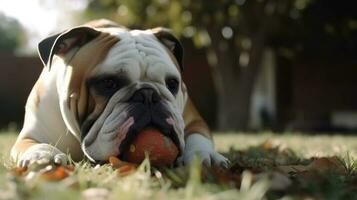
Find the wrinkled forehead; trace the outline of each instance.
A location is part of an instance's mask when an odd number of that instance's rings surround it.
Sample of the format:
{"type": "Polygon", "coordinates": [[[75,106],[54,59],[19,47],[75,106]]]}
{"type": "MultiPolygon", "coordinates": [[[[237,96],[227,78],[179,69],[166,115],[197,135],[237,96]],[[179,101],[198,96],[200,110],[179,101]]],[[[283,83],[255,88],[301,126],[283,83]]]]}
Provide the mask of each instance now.
{"type": "Polygon", "coordinates": [[[173,76],[180,77],[180,73],[178,69],[177,63],[166,47],[162,44],[159,41],[150,30],[135,30],[129,31],[124,29],[112,28],[102,30],[108,32],[116,36],[121,40],[110,49],[106,57],[98,66],[95,71],[95,74],[114,74],[112,73],[121,74],[131,77],[135,80],[144,78],[153,79],[159,79],[168,76],[173,76]]]}

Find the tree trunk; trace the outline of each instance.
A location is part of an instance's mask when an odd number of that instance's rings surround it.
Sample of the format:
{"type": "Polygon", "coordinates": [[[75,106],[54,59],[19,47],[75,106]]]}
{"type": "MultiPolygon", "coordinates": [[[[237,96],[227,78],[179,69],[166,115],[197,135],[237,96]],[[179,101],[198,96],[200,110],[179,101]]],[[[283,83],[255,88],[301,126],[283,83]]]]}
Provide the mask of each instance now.
{"type": "Polygon", "coordinates": [[[222,131],[229,131],[238,130],[243,131],[247,130],[249,120],[251,96],[252,94],[257,74],[261,65],[264,49],[264,34],[256,34],[251,38],[252,44],[249,54],[249,62],[247,66],[240,66],[238,59],[239,55],[234,45],[230,45],[227,43],[228,48],[222,51],[222,44],[218,44],[213,41],[211,51],[215,52],[217,60],[216,65],[213,65],[211,70],[214,80],[218,96],[218,129],[222,131]]]}

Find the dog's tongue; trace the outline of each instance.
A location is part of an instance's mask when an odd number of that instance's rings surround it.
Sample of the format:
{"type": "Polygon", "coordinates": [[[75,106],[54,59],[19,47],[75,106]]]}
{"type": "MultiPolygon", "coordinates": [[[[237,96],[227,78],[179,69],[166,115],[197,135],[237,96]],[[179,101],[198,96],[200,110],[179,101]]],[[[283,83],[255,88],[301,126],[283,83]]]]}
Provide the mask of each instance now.
{"type": "Polygon", "coordinates": [[[138,134],[131,144],[130,143],[129,149],[126,149],[123,156],[124,160],[135,163],[141,163],[145,158],[145,152],[149,156],[149,160],[153,166],[167,166],[172,165],[178,155],[179,151],[177,147],[171,139],[165,136],[162,132],[155,128],[148,127],[138,133],[138,134]]]}

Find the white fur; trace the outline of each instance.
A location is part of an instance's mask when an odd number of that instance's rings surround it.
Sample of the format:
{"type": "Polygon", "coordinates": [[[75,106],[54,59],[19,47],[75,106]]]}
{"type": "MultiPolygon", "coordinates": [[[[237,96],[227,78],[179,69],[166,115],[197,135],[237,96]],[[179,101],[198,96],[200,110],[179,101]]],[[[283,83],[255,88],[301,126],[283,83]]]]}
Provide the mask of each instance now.
{"type": "Polygon", "coordinates": [[[52,163],[60,164],[63,165],[67,165],[68,160],[66,155],[55,147],[51,145],[43,143],[39,144],[36,144],[28,148],[24,154],[22,154],[18,161],[17,165],[22,167],[29,166],[27,165],[34,163],[32,162],[37,162],[41,164],[52,163]]]}

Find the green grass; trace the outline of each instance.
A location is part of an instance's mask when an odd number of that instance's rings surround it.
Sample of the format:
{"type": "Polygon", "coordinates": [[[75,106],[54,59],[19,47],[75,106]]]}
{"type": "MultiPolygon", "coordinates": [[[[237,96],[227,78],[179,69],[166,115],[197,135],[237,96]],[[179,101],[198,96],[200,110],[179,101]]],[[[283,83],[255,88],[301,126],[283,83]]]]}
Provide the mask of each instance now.
{"type": "Polygon", "coordinates": [[[214,135],[216,149],[228,156],[233,161],[230,173],[201,168],[197,163],[190,167],[171,170],[158,170],[150,167],[148,162],[144,162],[136,172],[128,176],[119,177],[112,167],[108,165],[96,166],[84,162],[75,164],[75,169],[72,175],[62,181],[45,181],[41,178],[14,176],[8,171],[13,167],[9,158],[9,150],[16,138],[16,134],[5,132],[0,135],[0,200],[5,199],[86,199],[85,195],[91,192],[88,188],[94,188],[94,193],[104,195],[106,199],[237,199],[301,199],[305,198],[316,199],[350,199],[357,198],[355,194],[357,189],[357,136],[327,135],[305,135],[296,133],[282,134],[264,133],[256,134],[230,133],[222,134],[218,133],[214,135]],[[279,190],[271,190],[274,181],[268,176],[257,180],[257,173],[271,170],[280,165],[286,165],[307,164],[311,163],[310,157],[337,156],[347,169],[347,174],[342,175],[333,173],[319,174],[301,174],[303,178],[291,176],[292,186],[279,190]],[[260,144],[267,140],[271,140],[274,147],[268,150],[261,148],[260,144]]]}

